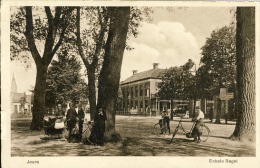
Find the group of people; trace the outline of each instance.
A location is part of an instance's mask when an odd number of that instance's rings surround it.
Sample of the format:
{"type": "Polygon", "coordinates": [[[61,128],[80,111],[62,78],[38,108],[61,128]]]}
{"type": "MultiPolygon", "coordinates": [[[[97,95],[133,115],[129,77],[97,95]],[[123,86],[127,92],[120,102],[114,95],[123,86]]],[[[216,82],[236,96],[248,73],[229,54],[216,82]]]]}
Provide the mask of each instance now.
{"type": "MultiPolygon", "coordinates": [[[[196,122],[194,128],[192,132],[193,138],[194,136],[194,141],[198,143],[201,141],[200,138],[200,128],[201,124],[203,124],[204,117],[204,113],[201,111],[199,106],[196,106],[195,109],[195,118],[191,119],[196,122]]],[[[161,113],[162,115],[162,119],[159,121],[161,129],[163,127],[161,126],[165,123],[168,129],[170,135],[170,117],[169,112],[164,109],[162,113],[161,113]]],[[[163,132],[160,133],[163,134],[163,132]]],[[[163,131],[162,129],[161,131],[163,131]]]]}
{"type": "MultiPolygon", "coordinates": [[[[82,110],[82,105],[78,102],[74,102],[76,103],[69,103],[69,108],[66,114],[66,117],[67,129],[69,133],[68,140],[70,142],[74,140],[78,141],[82,141],[83,124],[84,123],[85,113],[83,109],[82,110]]],[[[94,123],[91,134],[92,138],[92,141],[94,141],[96,145],[101,145],[101,147],[104,143],[105,122],[107,118],[106,113],[102,108],[99,108],[97,112],[94,116],[94,123]]],[[[58,104],[58,109],[55,115],[56,115],[57,118],[65,116],[65,113],[62,108],[61,104],[58,104]]]]}
{"type": "MultiPolygon", "coordinates": [[[[83,125],[85,116],[84,110],[83,112],[82,105],[77,102],[75,103],[71,103],[69,104],[69,108],[66,114],[66,118],[68,133],[69,131],[68,141],[70,142],[72,138],[76,138],[80,142],[82,138],[83,125]]],[[[97,145],[101,145],[101,147],[104,143],[105,122],[107,119],[106,112],[101,108],[100,107],[94,117],[94,124],[92,130],[92,141],[94,141],[97,145]]],[[[196,117],[192,120],[196,122],[194,128],[192,132],[194,139],[194,141],[199,143],[200,141],[200,127],[203,122],[204,117],[204,113],[201,111],[199,106],[198,105],[195,109],[195,113],[196,117]]],[[[158,122],[160,122],[161,129],[163,124],[166,124],[167,127],[170,135],[170,116],[168,111],[164,110],[163,109],[162,115],[162,119],[158,122]]],[[[58,104],[58,109],[56,113],[56,117],[65,116],[65,113],[62,108],[61,104],[58,104]]]]}
{"type": "Polygon", "coordinates": [[[82,138],[83,123],[84,123],[85,114],[83,110],[81,105],[77,102],[74,104],[75,103],[70,103],[69,106],[69,108],[66,115],[67,128],[69,132],[69,134],[68,141],[70,142],[73,137],[74,134],[79,142],[82,138]],[[76,124],[78,124],[77,126],[76,128],[76,124]],[[78,126],[78,129],[74,129],[77,128],[78,126]]]}

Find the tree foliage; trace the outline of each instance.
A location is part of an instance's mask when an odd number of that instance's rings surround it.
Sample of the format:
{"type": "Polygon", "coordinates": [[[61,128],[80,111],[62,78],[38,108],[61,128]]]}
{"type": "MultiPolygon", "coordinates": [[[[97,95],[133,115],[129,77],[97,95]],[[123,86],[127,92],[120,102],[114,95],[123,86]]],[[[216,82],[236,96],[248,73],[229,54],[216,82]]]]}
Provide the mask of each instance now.
{"type": "Polygon", "coordinates": [[[225,26],[219,29],[214,30],[209,38],[208,37],[205,44],[202,48],[202,56],[201,60],[202,66],[198,70],[198,84],[200,89],[201,89],[199,93],[201,98],[207,98],[212,99],[213,96],[219,94],[219,89],[222,87],[230,88],[233,92],[235,88],[236,66],[236,58],[235,35],[235,29],[233,24],[229,26],[225,26]]]}
{"type": "Polygon", "coordinates": [[[192,87],[194,87],[194,76],[192,70],[195,64],[194,63],[190,58],[187,63],[186,62],[183,66],[177,67],[172,67],[167,70],[166,71],[162,77],[162,81],[158,86],[159,90],[157,94],[157,97],[158,95],[160,99],[171,99],[169,100],[178,99],[188,99],[193,97],[192,87]]]}
{"type": "MultiPolygon", "coordinates": [[[[62,42],[69,32],[65,30],[69,27],[70,14],[73,8],[67,7],[57,7],[53,8],[47,7],[29,7],[27,11],[31,11],[31,19],[30,21],[32,25],[28,25],[32,31],[32,35],[31,37],[34,41],[36,49],[43,56],[46,52],[46,47],[53,45],[52,55],[54,55],[60,46],[62,42]],[[51,44],[47,43],[47,38],[49,41],[51,44]]],[[[26,7],[11,7],[12,15],[11,13],[10,25],[11,53],[10,58],[11,60],[15,59],[28,58],[28,52],[31,52],[26,36],[30,32],[26,31],[26,21],[28,21],[29,15],[26,19],[26,7]]]]}
{"type": "Polygon", "coordinates": [[[68,101],[77,101],[81,98],[87,98],[87,92],[88,94],[86,81],[82,78],[81,69],[81,62],[80,62],[75,54],[69,54],[67,49],[62,47],[61,52],[60,51],[57,55],[58,59],[57,60],[53,60],[49,68],[48,69],[47,77],[46,98],[46,106],[48,107],[52,107],[58,104],[58,103],[63,104],[67,102],[68,101]]]}

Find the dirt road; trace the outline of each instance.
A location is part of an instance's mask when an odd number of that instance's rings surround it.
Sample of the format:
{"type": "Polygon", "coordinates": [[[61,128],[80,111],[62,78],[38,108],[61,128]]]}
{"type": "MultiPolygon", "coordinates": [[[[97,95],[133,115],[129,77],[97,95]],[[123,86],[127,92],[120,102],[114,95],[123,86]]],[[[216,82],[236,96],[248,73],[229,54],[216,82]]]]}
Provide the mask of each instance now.
{"type": "MultiPolygon", "coordinates": [[[[122,141],[118,143],[107,143],[101,147],[97,146],[85,145],[82,143],[68,143],[65,138],[59,139],[44,139],[44,132],[31,132],[29,129],[30,119],[13,119],[11,124],[12,128],[11,137],[11,156],[213,156],[218,157],[251,156],[255,156],[255,143],[246,143],[233,141],[227,138],[234,132],[235,125],[232,123],[227,125],[223,124],[216,124],[210,123],[206,120],[205,122],[211,131],[211,135],[208,141],[199,143],[199,144],[192,141],[192,139],[188,139],[179,131],[174,140],[171,144],[167,144],[171,138],[171,135],[157,136],[152,133],[153,125],[157,122],[159,118],[152,117],[126,116],[116,116],[116,130],[122,135],[122,141]]],[[[173,132],[178,122],[178,118],[174,118],[170,125],[173,132]]],[[[190,119],[183,123],[185,128],[190,129],[191,124],[190,119]]]]}

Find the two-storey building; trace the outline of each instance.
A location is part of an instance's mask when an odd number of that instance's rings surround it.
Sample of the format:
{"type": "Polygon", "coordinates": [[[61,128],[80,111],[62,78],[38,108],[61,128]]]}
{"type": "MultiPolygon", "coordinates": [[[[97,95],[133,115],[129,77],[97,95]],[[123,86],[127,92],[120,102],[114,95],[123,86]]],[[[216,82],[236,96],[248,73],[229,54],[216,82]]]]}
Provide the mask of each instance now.
{"type": "Polygon", "coordinates": [[[137,73],[137,70],[133,70],[133,75],[128,78],[122,82],[121,81],[120,87],[122,95],[122,101],[120,105],[121,107],[120,109],[125,112],[130,112],[131,114],[148,115],[158,115],[160,110],[161,111],[165,108],[169,108],[170,104],[170,100],[160,100],[155,96],[158,91],[158,87],[157,89],[158,84],[162,81],[162,76],[166,70],[158,68],[158,63],[154,63],[152,69],[145,71],[137,73]]]}

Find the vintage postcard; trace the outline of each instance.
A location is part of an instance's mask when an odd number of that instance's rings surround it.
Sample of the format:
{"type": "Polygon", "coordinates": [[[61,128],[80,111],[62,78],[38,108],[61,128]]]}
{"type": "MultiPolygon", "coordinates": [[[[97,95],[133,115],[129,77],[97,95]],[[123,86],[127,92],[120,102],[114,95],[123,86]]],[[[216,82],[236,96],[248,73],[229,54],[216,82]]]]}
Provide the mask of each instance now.
{"type": "Polygon", "coordinates": [[[118,168],[145,167],[160,168],[216,167],[237,168],[259,168],[259,148],[259,85],[259,16],[260,2],[252,2],[168,1],[43,1],[26,1],[3,0],[1,4],[1,154],[1,163],[3,168],[77,167],[118,168]]]}

